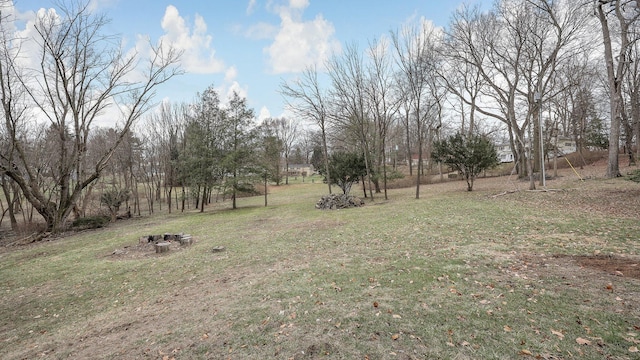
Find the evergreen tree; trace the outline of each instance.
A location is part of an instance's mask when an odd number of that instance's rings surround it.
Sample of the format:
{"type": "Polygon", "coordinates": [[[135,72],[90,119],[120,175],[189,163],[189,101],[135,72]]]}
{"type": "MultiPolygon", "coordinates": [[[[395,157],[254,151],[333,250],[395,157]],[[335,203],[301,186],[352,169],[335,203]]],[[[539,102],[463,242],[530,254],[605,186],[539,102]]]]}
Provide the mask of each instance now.
{"type": "MultiPolygon", "coordinates": [[[[330,155],[329,160],[329,170],[331,174],[331,182],[342,189],[344,196],[349,195],[352,185],[356,183],[366,175],[365,156],[354,153],[342,152],[337,152],[330,155]]],[[[325,175],[325,170],[321,166],[319,169],[320,174],[325,175]]]]}
{"type": "Polygon", "coordinates": [[[225,112],[220,106],[220,99],[216,90],[211,86],[199,95],[198,101],[192,105],[192,112],[187,121],[183,142],[183,152],[179,155],[180,173],[180,179],[184,186],[188,186],[195,195],[196,205],[203,212],[213,187],[220,182],[224,171],[220,165],[223,154],[222,140],[224,136],[225,122],[225,112]]]}
{"type": "Polygon", "coordinates": [[[251,126],[254,118],[254,114],[253,110],[248,108],[246,98],[242,98],[238,93],[234,91],[226,109],[226,132],[224,138],[224,156],[221,163],[225,170],[225,175],[223,183],[224,188],[231,194],[233,205],[233,210],[237,208],[236,200],[238,193],[247,192],[256,192],[253,185],[257,175],[261,172],[257,169],[255,158],[255,150],[256,131],[253,131],[251,126]]]}
{"type": "Polygon", "coordinates": [[[458,133],[446,139],[434,142],[431,156],[434,161],[445,163],[460,172],[468,184],[467,190],[472,192],[474,181],[478,174],[487,169],[496,166],[499,162],[496,150],[492,142],[484,136],[476,135],[465,135],[458,133]]]}

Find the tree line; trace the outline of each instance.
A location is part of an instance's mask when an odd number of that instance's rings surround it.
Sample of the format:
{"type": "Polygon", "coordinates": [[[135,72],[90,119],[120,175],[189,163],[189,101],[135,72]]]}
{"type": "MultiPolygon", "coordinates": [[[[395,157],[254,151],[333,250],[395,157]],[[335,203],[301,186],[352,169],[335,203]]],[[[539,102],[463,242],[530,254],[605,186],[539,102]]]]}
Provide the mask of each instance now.
{"type": "MultiPolygon", "coordinates": [[[[258,124],[245,98],[236,93],[224,100],[212,84],[188,104],[162,103],[151,111],[155,88],[181,73],[178,51],[163,44],[149,44],[149,54],[123,53],[117,38],[105,33],[106,17],[91,13],[89,5],[76,2],[62,3],[61,13],[39,13],[33,38],[20,38],[9,16],[0,10],[0,88],[4,120],[0,129],[0,178],[5,200],[2,210],[15,228],[19,211],[27,222],[37,213],[45,221],[47,231],[63,231],[69,218],[85,217],[97,197],[116,212],[123,204],[135,214],[142,211],[200,209],[220,197],[231,199],[234,209],[238,195],[255,192],[262,183],[288,184],[288,164],[313,162],[327,180],[329,193],[334,182],[330,162],[332,154],[351,153],[361,159],[363,187],[371,199],[381,192],[387,197],[387,180],[397,175],[394,164],[403,162],[415,180],[415,197],[419,198],[424,175],[430,170],[446,171],[441,145],[465,142],[469,144],[507,143],[515,156],[514,169],[520,176],[533,178],[558,146],[553,142],[562,137],[574,139],[580,152],[590,148],[609,148],[608,177],[618,176],[621,147],[633,165],[639,155],[640,117],[638,52],[638,3],[630,0],[571,1],[567,0],[499,0],[487,11],[469,5],[457,9],[444,30],[423,19],[390,32],[366,44],[351,43],[319,67],[308,67],[294,78],[282,82],[279,90],[292,117],[267,119],[258,124]],[[118,109],[113,128],[98,128],[96,119],[113,108],[118,109]]],[[[10,1],[0,0],[0,8],[12,5],[10,1]]]]}
{"type": "MultiPolygon", "coordinates": [[[[496,144],[508,144],[515,158],[514,169],[521,177],[530,177],[530,188],[535,189],[534,174],[540,172],[545,160],[558,155],[558,139],[567,138],[576,142],[579,154],[588,149],[609,149],[607,177],[619,176],[620,146],[624,149],[630,164],[634,165],[639,154],[640,114],[638,110],[638,73],[637,59],[640,9],[636,1],[624,0],[571,1],[530,0],[500,0],[485,12],[476,6],[464,6],[454,12],[447,27],[442,29],[425,20],[406,25],[370,43],[363,51],[358,44],[349,44],[343,52],[330,58],[323,68],[309,67],[297,78],[281,83],[281,90],[290,109],[300,118],[313,123],[318,131],[325,160],[332,151],[348,149],[365,155],[366,178],[374,182],[370,188],[379,191],[386,178],[386,163],[400,148],[408,162],[410,174],[415,175],[416,199],[420,196],[421,177],[426,169],[442,165],[432,161],[433,143],[482,136],[496,144]]],[[[325,162],[323,166],[330,179],[329,163],[325,162]]]]}

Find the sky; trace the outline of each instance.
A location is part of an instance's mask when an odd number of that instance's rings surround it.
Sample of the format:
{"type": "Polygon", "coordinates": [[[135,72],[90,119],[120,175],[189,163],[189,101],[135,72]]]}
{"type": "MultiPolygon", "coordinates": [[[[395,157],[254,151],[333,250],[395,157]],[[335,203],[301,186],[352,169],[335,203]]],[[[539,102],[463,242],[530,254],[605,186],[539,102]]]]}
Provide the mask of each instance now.
{"type": "MultiPolygon", "coordinates": [[[[357,44],[360,49],[365,49],[370,42],[423,18],[431,21],[437,26],[446,27],[454,10],[464,3],[489,8],[491,0],[233,0],[90,0],[92,8],[112,19],[104,31],[121,36],[125,46],[133,47],[141,41],[169,42],[182,51],[181,65],[185,74],[172,79],[158,89],[155,101],[193,102],[198,93],[213,85],[224,98],[234,90],[245,96],[259,119],[286,115],[285,103],[279,91],[281,84],[296,77],[306,66],[315,64],[321,68],[325,59],[345,48],[348,44],[357,44]]],[[[28,27],[28,21],[33,18],[39,9],[55,8],[55,0],[14,0],[14,5],[23,26],[28,27]]]]}

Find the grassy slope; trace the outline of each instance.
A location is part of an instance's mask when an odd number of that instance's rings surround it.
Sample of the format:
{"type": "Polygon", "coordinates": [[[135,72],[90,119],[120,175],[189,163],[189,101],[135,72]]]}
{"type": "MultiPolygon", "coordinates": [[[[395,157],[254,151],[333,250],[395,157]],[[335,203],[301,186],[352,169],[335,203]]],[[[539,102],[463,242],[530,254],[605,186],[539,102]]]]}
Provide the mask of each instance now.
{"type": "MultiPolygon", "coordinates": [[[[231,212],[224,203],[207,212],[165,215],[122,222],[104,230],[84,232],[64,239],[0,253],[0,353],[3,359],[36,358],[258,358],[391,358],[504,359],[532,355],[541,358],[633,358],[640,325],[637,299],[640,289],[638,280],[600,274],[554,258],[553,254],[590,254],[594,252],[637,255],[640,226],[637,219],[544,205],[558,194],[521,192],[498,197],[486,196],[500,192],[478,181],[475,192],[467,194],[461,182],[455,191],[444,191],[441,185],[424,185],[420,200],[414,200],[414,189],[391,191],[389,201],[378,200],[360,209],[344,211],[317,211],[312,205],[327,190],[323,184],[296,184],[274,190],[265,209],[262,197],[239,200],[240,209],[231,212]],[[111,255],[112,251],[136,244],[138,236],[181,231],[191,233],[198,242],[190,248],[161,256],[119,257],[111,255]],[[225,252],[211,253],[214,246],[225,246],[225,252]]],[[[627,182],[601,180],[596,186],[627,187],[627,182]]],[[[576,189],[560,196],[579,196],[581,184],[571,184],[576,189]]]]}

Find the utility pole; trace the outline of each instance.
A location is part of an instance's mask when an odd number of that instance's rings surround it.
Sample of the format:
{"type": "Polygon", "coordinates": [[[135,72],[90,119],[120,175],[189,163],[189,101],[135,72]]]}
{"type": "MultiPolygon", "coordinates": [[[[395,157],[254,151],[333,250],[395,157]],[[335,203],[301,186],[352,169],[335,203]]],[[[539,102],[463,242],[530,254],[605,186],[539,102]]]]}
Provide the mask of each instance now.
{"type": "Polygon", "coordinates": [[[534,100],[537,104],[538,108],[538,114],[539,136],[540,160],[540,173],[541,175],[540,184],[544,189],[546,186],[545,161],[544,150],[542,112],[542,82],[540,77],[538,78],[537,89],[534,95],[534,100]]]}

